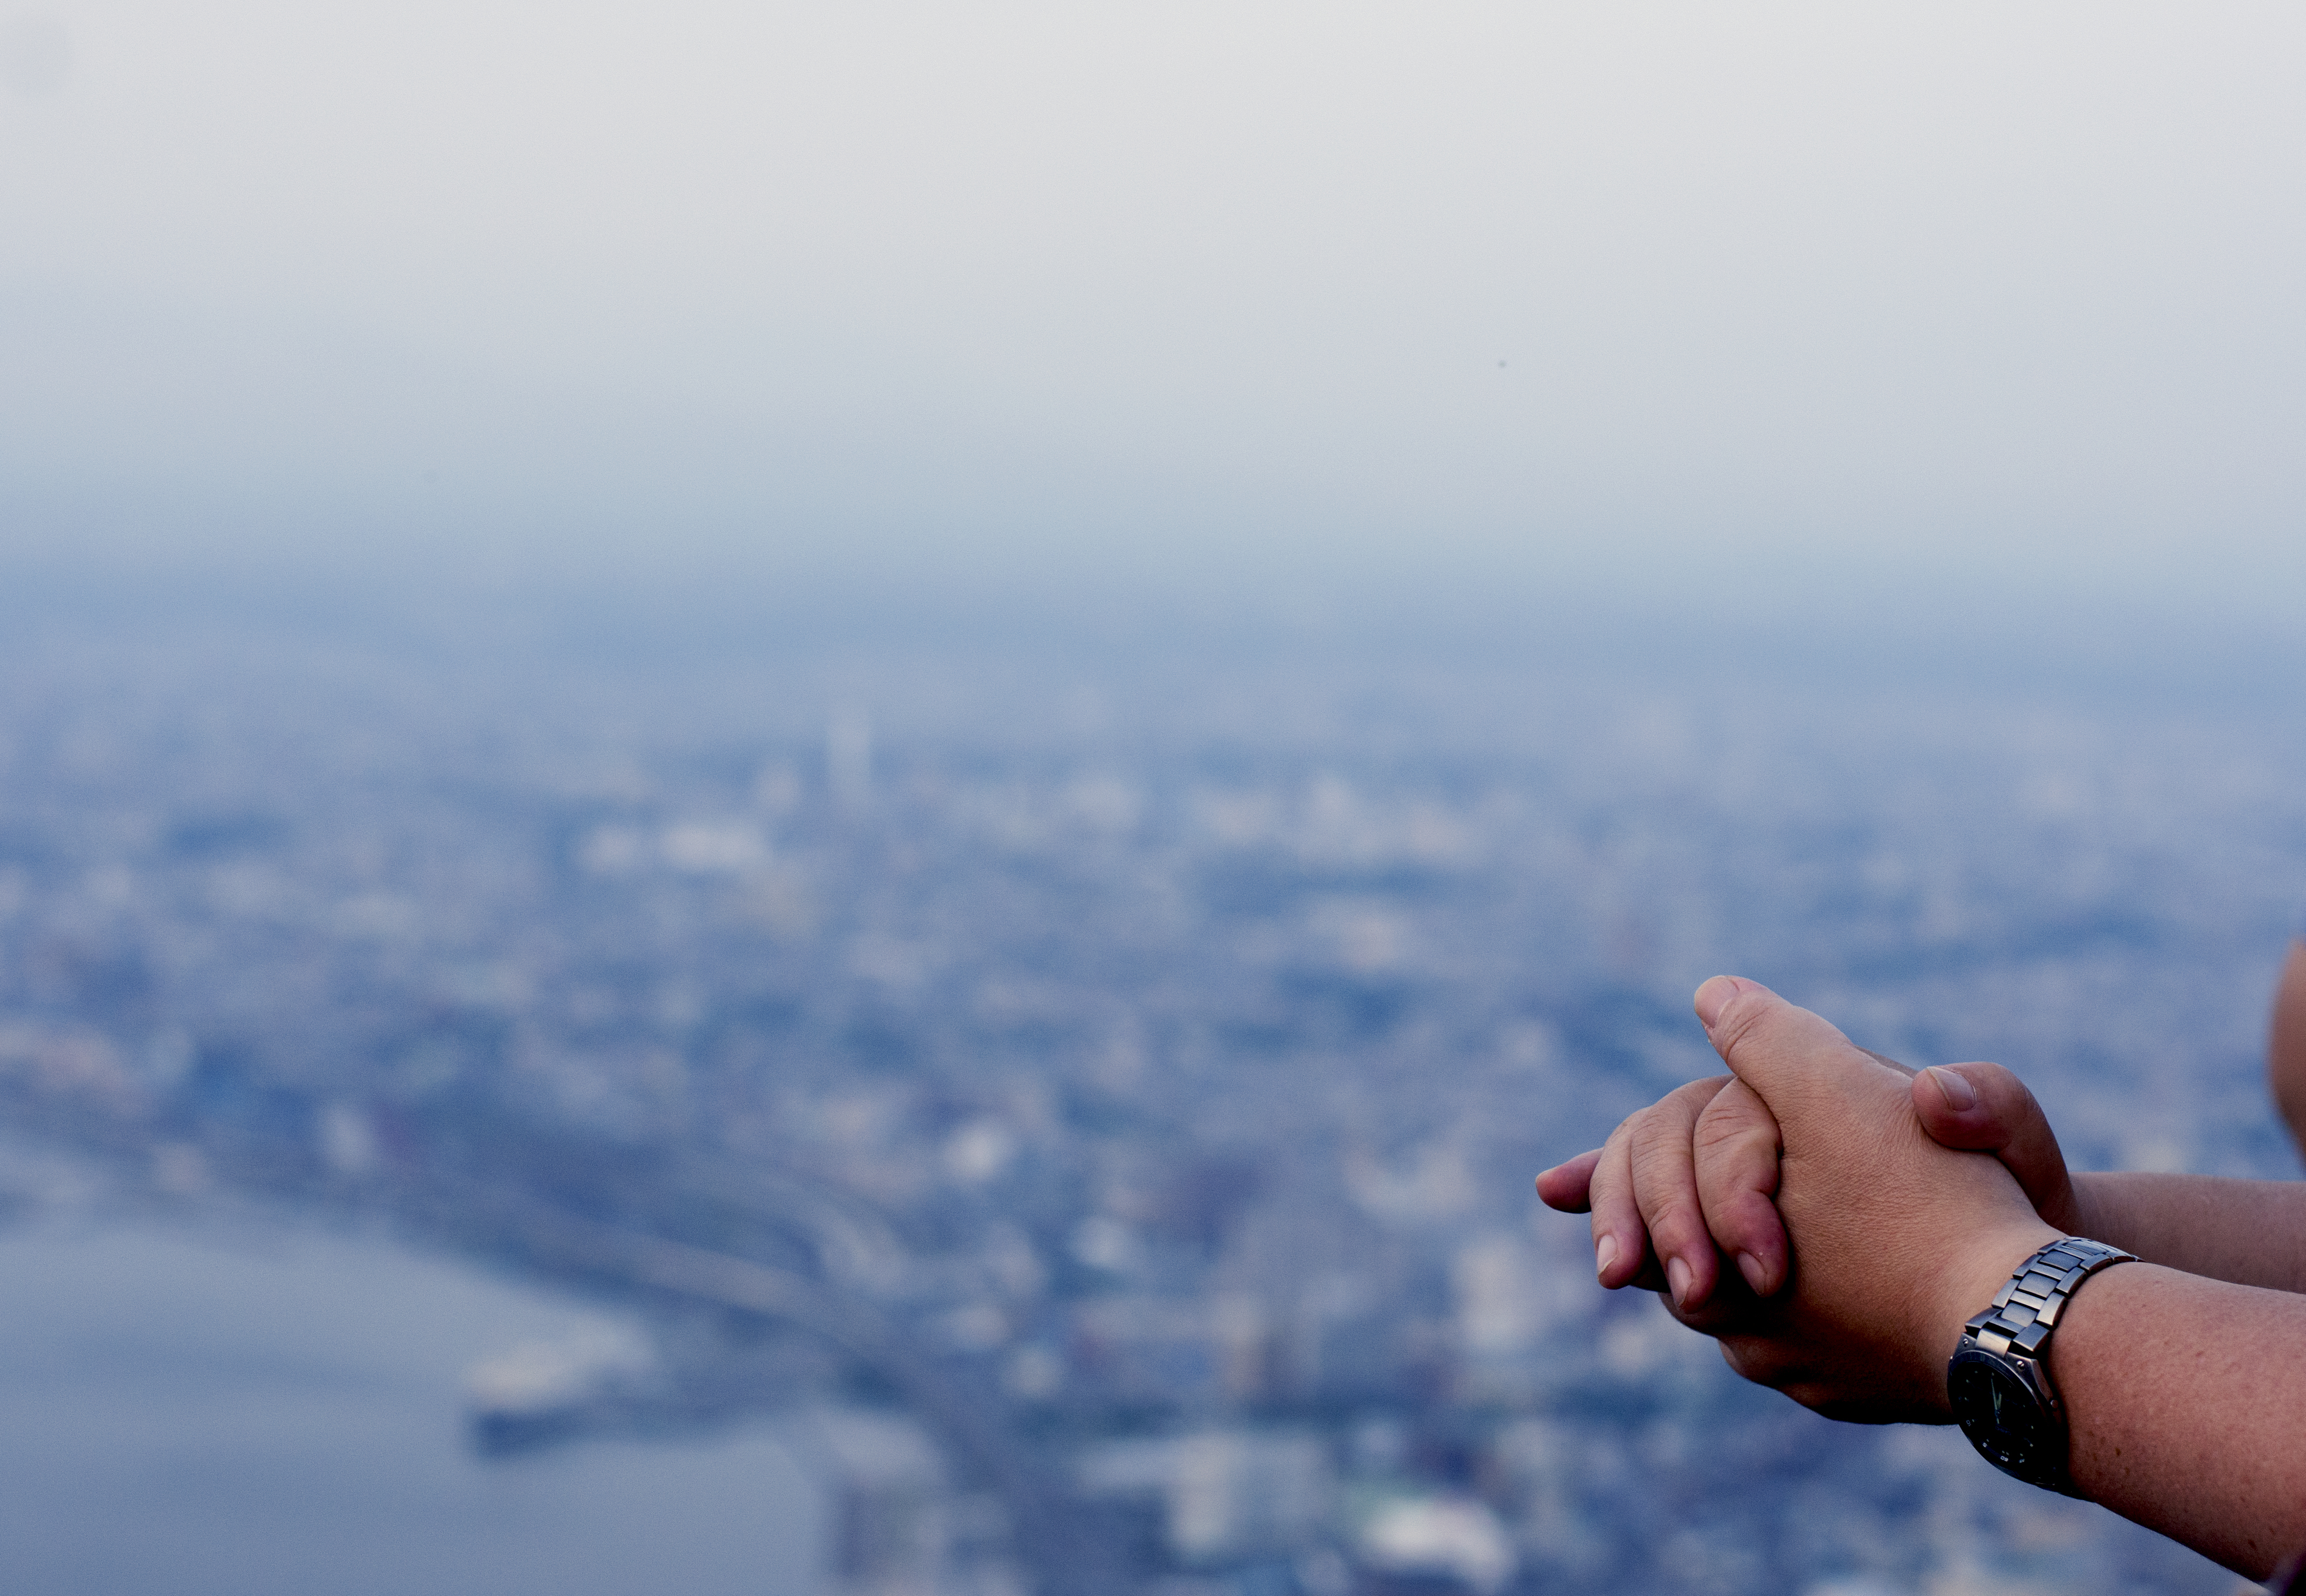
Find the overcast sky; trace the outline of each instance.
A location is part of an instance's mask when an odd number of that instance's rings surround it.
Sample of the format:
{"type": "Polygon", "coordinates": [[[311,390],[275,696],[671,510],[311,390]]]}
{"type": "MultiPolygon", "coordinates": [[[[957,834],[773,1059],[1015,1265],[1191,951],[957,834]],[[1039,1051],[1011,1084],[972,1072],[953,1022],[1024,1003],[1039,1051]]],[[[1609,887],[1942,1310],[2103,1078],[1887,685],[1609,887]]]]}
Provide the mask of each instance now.
{"type": "Polygon", "coordinates": [[[448,0],[0,0],[0,495],[23,546],[65,534],[175,550],[582,547],[616,560],[739,548],[833,561],[1357,559],[1623,575],[1732,560],[2001,572],[2051,568],[2244,594],[2304,576],[2306,13],[2286,5],[1106,4],[448,0]]]}

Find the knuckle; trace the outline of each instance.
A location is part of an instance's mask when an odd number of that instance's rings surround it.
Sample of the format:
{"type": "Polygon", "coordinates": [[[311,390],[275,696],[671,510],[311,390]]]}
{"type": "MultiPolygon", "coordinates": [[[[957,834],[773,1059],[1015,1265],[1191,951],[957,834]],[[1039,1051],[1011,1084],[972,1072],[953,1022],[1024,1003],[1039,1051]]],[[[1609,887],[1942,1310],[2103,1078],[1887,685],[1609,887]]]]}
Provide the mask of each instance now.
{"type": "Polygon", "coordinates": [[[1642,1210],[1644,1220],[1660,1252],[1681,1252],[1696,1247],[1701,1241],[1710,1249],[1712,1241],[1695,1204],[1675,1199],[1642,1210]]]}
{"type": "Polygon", "coordinates": [[[1687,1155],[1678,1157],[1666,1154],[1636,1161],[1631,1173],[1635,1191],[1644,1208],[1661,1208],[1685,1197],[1695,1198],[1695,1184],[1693,1168],[1687,1155]]]}
{"type": "Polygon", "coordinates": [[[1613,1232],[1638,1221],[1638,1209],[1631,1193],[1622,1183],[1612,1182],[1605,1186],[1598,1183],[1590,1195],[1593,1222],[1597,1238],[1605,1232],[1613,1232]]]}
{"type": "Polygon", "coordinates": [[[1666,1095],[1656,1106],[1661,1107],[1667,1104],[1691,1109],[1699,1108],[1711,1102],[1734,1078],[1726,1074],[1703,1078],[1687,1083],[1666,1095]]]}
{"type": "Polygon", "coordinates": [[[1631,1148],[1633,1167],[1640,1174],[1646,1174],[1661,1170],[1685,1167],[1690,1163],[1690,1140],[1687,1131],[1678,1135],[1653,1135],[1636,1139],[1631,1148]]]}
{"type": "Polygon", "coordinates": [[[1693,1132],[1692,1145],[1700,1153],[1748,1151],[1774,1157],[1780,1139],[1774,1121],[1764,1123],[1743,1113],[1705,1115],[1700,1119],[1693,1132]]]}
{"type": "Polygon", "coordinates": [[[1634,1190],[1637,1201],[1645,1212],[1668,1212],[1676,1207],[1695,1200],[1696,1191],[1693,1169],[1687,1156],[1677,1158],[1668,1154],[1636,1161],[1632,1171],[1634,1190]]]}

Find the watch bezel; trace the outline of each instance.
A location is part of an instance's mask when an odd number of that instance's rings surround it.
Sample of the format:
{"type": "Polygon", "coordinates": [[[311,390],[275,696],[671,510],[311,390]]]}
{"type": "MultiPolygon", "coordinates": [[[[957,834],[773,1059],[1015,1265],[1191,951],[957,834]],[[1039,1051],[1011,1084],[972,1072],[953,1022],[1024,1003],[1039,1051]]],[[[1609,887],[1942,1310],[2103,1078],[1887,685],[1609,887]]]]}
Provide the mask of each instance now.
{"type": "Polygon", "coordinates": [[[2068,1427],[2063,1408],[2039,1361],[2028,1356],[1994,1353],[1967,1336],[1948,1366],[1948,1391],[1957,1421],[1973,1447],[1999,1471],[2032,1485],[2056,1490],[2068,1490],[2068,1427]],[[1994,1425],[1991,1415],[1963,1401],[1960,1392],[1969,1383],[1960,1378],[1963,1370],[1980,1368],[2004,1378],[2026,1395],[2037,1417],[2038,1438],[2030,1446],[2019,1449],[2006,1444],[2007,1428],[1994,1425]]]}

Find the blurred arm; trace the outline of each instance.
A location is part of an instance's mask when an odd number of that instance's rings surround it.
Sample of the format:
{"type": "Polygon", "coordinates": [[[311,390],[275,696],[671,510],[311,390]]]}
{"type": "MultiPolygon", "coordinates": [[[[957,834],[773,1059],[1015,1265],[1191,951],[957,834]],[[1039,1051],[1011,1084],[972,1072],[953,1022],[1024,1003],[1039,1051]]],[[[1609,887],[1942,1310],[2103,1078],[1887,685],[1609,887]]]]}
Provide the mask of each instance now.
{"type": "Polygon", "coordinates": [[[2146,1261],[2218,1281],[2289,1293],[2306,1293],[2306,1182],[2250,1181],[2188,1174],[2080,1174],[2072,1177],[2081,1216],[2078,1233],[2131,1252],[2146,1261]]]}
{"type": "Polygon", "coordinates": [[[2269,1029],[2268,1080],[2273,1101],[2302,1153],[2306,1153],[2306,943],[2293,942],[2278,983],[2269,1029]]]}

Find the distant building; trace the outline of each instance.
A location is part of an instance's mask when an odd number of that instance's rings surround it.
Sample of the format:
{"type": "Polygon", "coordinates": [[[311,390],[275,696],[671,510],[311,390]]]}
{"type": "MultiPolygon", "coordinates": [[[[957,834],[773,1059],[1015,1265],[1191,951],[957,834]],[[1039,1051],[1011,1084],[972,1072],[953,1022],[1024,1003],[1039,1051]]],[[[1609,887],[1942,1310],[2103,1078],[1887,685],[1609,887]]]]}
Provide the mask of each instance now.
{"type": "Polygon", "coordinates": [[[1475,1499],[1439,1496],[1405,1496],[1372,1503],[1361,1515],[1353,1541],[1355,1559],[1365,1572],[1364,1587],[1388,1593],[1472,1592],[1476,1596],[1491,1596],[1513,1575],[1517,1561],[1512,1541],[1493,1511],[1475,1499]]]}
{"type": "Polygon", "coordinates": [[[1158,1511],[1161,1550],[1172,1563],[1189,1567],[1234,1563],[1296,1551],[1318,1536],[1328,1520],[1336,1491],[1328,1449],[1320,1438],[1301,1432],[1226,1430],[1185,1436],[1113,1441],[1091,1449],[1083,1460],[1080,1477],[1084,1492],[1093,1498],[1139,1501],[1158,1511]]]}

